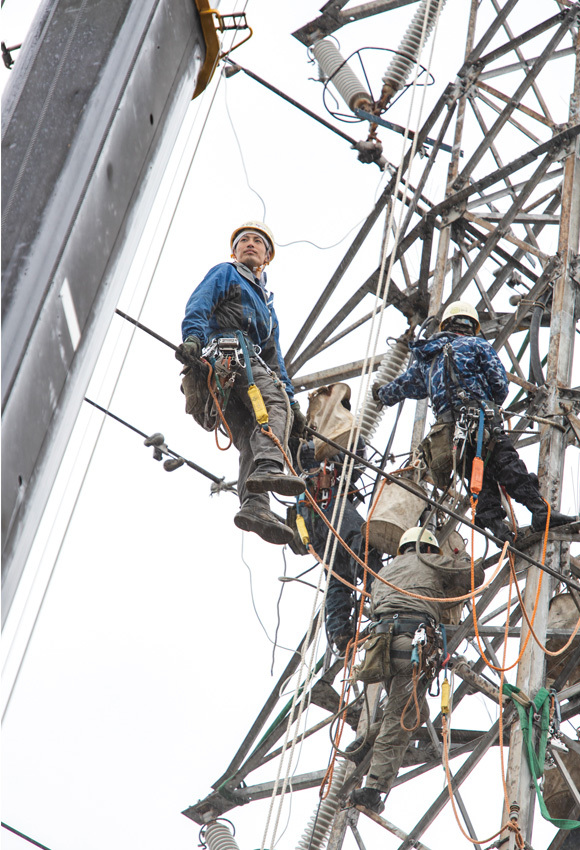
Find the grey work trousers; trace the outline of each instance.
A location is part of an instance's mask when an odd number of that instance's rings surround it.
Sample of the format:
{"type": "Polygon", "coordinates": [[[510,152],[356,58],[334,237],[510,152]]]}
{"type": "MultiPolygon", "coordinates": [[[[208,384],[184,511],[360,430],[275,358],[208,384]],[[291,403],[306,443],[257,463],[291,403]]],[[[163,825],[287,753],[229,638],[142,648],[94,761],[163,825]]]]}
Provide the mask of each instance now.
{"type": "MultiPolygon", "coordinates": [[[[412,648],[412,635],[401,634],[394,637],[391,644],[391,650],[408,653],[408,659],[391,656],[390,663],[391,675],[385,684],[388,694],[388,698],[379,732],[375,741],[366,787],[376,788],[383,793],[389,792],[396,778],[413,733],[405,731],[401,725],[401,715],[413,691],[411,654],[412,648]]],[[[427,685],[423,679],[416,690],[420,709],[421,725],[430,717],[426,696],[427,685]]],[[[415,725],[418,715],[412,698],[404,718],[405,726],[409,728],[415,725]]]]}
{"type": "MultiPolygon", "coordinates": [[[[247,478],[255,470],[257,461],[267,461],[284,465],[283,455],[270,437],[263,433],[256,420],[251,401],[248,395],[248,378],[245,370],[238,370],[225,411],[225,417],[232,433],[233,442],[239,453],[238,495],[241,505],[269,508],[269,497],[267,493],[259,494],[249,494],[246,489],[247,478]]],[[[282,381],[275,382],[271,374],[256,360],[252,359],[251,363],[254,381],[260,391],[268,413],[270,428],[282,445],[288,418],[288,398],[282,381]]]]}

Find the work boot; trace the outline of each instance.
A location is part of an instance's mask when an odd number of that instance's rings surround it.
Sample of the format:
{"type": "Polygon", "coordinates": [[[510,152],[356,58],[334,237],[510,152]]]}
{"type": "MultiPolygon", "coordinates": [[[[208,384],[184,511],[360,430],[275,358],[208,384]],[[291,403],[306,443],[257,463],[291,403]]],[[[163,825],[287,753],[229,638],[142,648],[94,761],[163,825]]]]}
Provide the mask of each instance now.
{"type": "Polygon", "coordinates": [[[381,814],[385,807],[378,789],[367,787],[353,790],[350,795],[350,799],[354,805],[361,805],[377,814],[381,814]]]}
{"type": "Polygon", "coordinates": [[[372,743],[370,740],[364,741],[364,737],[358,737],[346,747],[344,751],[346,758],[357,766],[361,764],[372,747],[372,743]]]}
{"type": "Polygon", "coordinates": [[[349,643],[353,638],[353,633],[347,634],[340,634],[333,637],[332,640],[337,650],[340,655],[344,655],[349,643]]]}
{"type": "Polygon", "coordinates": [[[274,492],[284,496],[297,496],[301,494],[305,491],[305,483],[303,479],[295,476],[285,474],[282,465],[274,462],[262,461],[258,461],[256,468],[246,481],[246,487],[248,492],[254,494],[259,494],[267,492],[274,492]]]}
{"type": "MultiPolygon", "coordinates": [[[[548,509],[546,504],[542,499],[541,504],[535,505],[532,509],[532,520],[531,525],[532,531],[545,531],[548,509]]],[[[550,514],[549,527],[555,527],[571,523],[578,520],[578,516],[573,516],[565,515],[551,508],[550,514]]]]}
{"type": "Polygon", "coordinates": [[[503,543],[508,542],[508,544],[513,545],[514,541],[514,535],[506,523],[503,522],[501,518],[497,517],[486,519],[479,519],[476,515],[475,523],[478,527],[486,529],[490,532],[503,543]]]}
{"type": "Polygon", "coordinates": [[[353,762],[357,766],[361,764],[372,747],[379,731],[381,726],[381,721],[375,721],[369,728],[366,735],[357,736],[344,750],[345,755],[348,760],[353,762]]]}
{"type": "Polygon", "coordinates": [[[282,545],[289,544],[293,539],[293,531],[280,520],[276,515],[264,508],[246,505],[241,508],[234,518],[234,523],[239,529],[256,533],[266,542],[278,545],[282,545]]]}

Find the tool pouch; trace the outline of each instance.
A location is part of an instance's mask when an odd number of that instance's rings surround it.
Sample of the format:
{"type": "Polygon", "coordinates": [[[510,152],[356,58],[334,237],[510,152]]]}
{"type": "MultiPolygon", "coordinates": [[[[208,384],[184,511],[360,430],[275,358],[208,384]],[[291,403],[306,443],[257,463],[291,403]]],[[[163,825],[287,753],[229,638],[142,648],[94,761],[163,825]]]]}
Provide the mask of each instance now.
{"type": "Polygon", "coordinates": [[[372,684],[383,682],[390,677],[390,653],[393,630],[393,625],[391,622],[388,632],[378,634],[368,639],[365,644],[365,656],[363,662],[354,668],[355,678],[365,684],[372,684]]]}
{"type": "Polygon", "coordinates": [[[181,388],[186,398],[186,413],[191,414],[197,423],[208,432],[215,429],[217,421],[217,414],[213,400],[207,386],[208,366],[201,360],[194,364],[187,365],[182,372],[182,384],[181,388]]]}
{"type": "Polygon", "coordinates": [[[454,423],[437,423],[422,441],[419,447],[424,456],[434,482],[438,489],[443,490],[449,485],[453,469],[453,445],[454,423]]]}

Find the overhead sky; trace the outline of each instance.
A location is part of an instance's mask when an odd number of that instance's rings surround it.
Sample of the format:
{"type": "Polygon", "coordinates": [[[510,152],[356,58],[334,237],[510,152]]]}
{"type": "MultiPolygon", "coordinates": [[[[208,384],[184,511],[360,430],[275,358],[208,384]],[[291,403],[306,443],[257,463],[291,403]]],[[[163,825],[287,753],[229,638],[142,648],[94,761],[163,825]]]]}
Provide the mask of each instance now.
{"type": "MultiPolygon", "coordinates": [[[[23,623],[6,627],[14,649],[7,661],[8,683],[14,686],[4,717],[3,820],[52,850],[180,850],[197,846],[198,827],[180,812],[206,795],[227,766],[306,629],[320,592],[301,583],[280,583],[281,575],[297,575],[313,563],[237,530],[232,523],[238,500],[230,492],[210,496],[210,482],[186,467],[168,474],[135,433],[84,405],[34,552],[19,603],[23,623]]],[[[207,91],[193,103],[118,307],[177,345],[180,341],[180,325],[188,295],[213,264],[229,259],[229,234],[245,219],[264,219],[274,231],[278,253],[268,272],[286,350],[387,180],[375,165],[362,165],[346,142],[241,73],[226,80],[217,74],[207,91]]],[[[185,415],[177,362],[168,348],[115,316],[87,396],[146,433],[163,432],[169,447],[231,482],[238,475],[236,450],[224,452],[185,415]]],[[[232,57],[328,120],[316,67],[292,32],[317,16],[320,0],[297,0],[283,4],[252,0],[245,7],[254,35],[232,57]]],[[[427,110],[462,63],[467,2],[448,0],[438,29],[431,69],[436,79],[422,108],[422,89],[418,89],[412,121],[427,110]]],[[[344,56],[361,47],[396,47],[412,12],[409,7],[346,27],[337,34],[344,56]]],[[[477,830],[483,836],[499,827],[501,804],[499,765],[493,756],[465,792],[477,830]]],[[[294,848],[318,799],[315,790],[291,794],[283,810],[278,849],[294,848]]],[[[260,848],[269,810],[268,800],[229,813],[241,850],[260,848]]],[[[381,220],[331,302],[336,305],[377,267],[380,254],[381,220]]],[[[5,0],[2,39],[12,46],[24,36],[37,1],[5,0]]],[[[384,815],[404,829],[413,825],[425,802],[412,800],[404,786],[392,792],[384,815]]],[[[422,839],[430,849],[470,847],[447,814],[422,839]]],[[[365,331],[315,360],[312,371],[364,356],[365,331]]],[[[295,769],[300,773],[324,767],[331,751],[323,732],[319,745],[302,751],[295,769]]],[[[578,456],[567,472],[562,511],[578,512],[578,456]]],[[[398,847],[398,839],[366,822],[367,849],[398,847]]],[[[403,143],[400,135],[380,133],[388,160],[398,165],[403,143]]],[[[441,165],[425,187],[427,197],[440,198],[448,160],[441,155],[441,165]]],[[[388,312],[382,338],[398,336],[407,323],[393,310],[388,312]]],[[[388,116],[402,125],[409,120],[410,97],[405,95],[388,116]]],[[[444,785],[442,770],[424,781],[422,792],[434,797],[444,785]]],[[[473,696],[457,721],[468,726],[467,711],[487,715],[481,698],[473,696]]],[[[382,448],[395,421],[389,410],[373,443],[382,448]]],[[[368,56],[370,71],[380,78],[386,62],[378,49],[368,56]]],[[[534,850],[546,847],[555,830],[540,823],[534,850]]],[[[27,842],[2,830],[5,850],[22,850],[27,842]]],[[[357,139],[365,138],[367,126],[336,124],[357,139]]],[[[567,98],[554,94],[554,109],[565,121],[567,98]]],[[[408,421],[395,446],[402,453],[408,446],[408,421]]],[[[530,17],[547,2],[526,2],[530,17]]],[[[273,779],[271,766],[251,782],[273,779]]],[[[317,585],[317,567],[305,578],[317,585]]],[[[356,400],[359,381],[349,381],[356,400]]],[[[307,393],[297,396],[305,410],[307,393]]],[[[221,12],[241,11],[239,3],[221,12]]],[[[2,86],[10,72],[1,68],[2,86]]],[[[356,846],[350,835],[345,850],[356,846]]]]}

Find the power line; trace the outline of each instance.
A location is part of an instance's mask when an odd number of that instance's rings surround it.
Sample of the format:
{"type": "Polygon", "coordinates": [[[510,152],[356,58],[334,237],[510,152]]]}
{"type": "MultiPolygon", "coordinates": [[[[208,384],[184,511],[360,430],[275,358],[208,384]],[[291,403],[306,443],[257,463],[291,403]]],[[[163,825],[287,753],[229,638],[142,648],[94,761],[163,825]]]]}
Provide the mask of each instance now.
{"type": "MultiPolygon", "coordinates": [[[[168,448],[162,440],[163,446],[163,452],[178,460],[182,460],[184,464],[188,466],[211,480],[217,485],[219,490],[229,490],[232,492],[236,492],[233,486],[225,483],[225,477],[219,477],[208,471],[194,462],[187,459],[176,452],[168,448]]],[[[128,422],[87,397],[85,397],[85,401],[119,423],[148,440],[150,436],[128,422]]]]}
{"type": "Polygon", "coordinates": [[[5,829],[29,842],[33,845],[44,850],[51,850],[47,846],[35,840],[28,836],[5,823],[1,821],[1,826],[5,829]]]}

